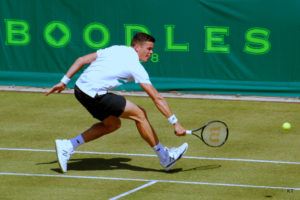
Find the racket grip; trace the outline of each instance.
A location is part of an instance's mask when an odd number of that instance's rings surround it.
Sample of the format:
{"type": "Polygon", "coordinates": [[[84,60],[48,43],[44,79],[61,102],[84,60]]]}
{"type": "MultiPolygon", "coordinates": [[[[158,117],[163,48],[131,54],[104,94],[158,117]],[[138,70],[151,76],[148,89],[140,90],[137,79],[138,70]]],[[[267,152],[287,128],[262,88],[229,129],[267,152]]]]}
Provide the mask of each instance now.
{"type": "MultiPolygon", "coordinates": [[[[186,134],[192,134],[192,130],[186,130],[186,134]]],[[[175,136],[176,135],[176,131],[174,131],[175,136]]]]}

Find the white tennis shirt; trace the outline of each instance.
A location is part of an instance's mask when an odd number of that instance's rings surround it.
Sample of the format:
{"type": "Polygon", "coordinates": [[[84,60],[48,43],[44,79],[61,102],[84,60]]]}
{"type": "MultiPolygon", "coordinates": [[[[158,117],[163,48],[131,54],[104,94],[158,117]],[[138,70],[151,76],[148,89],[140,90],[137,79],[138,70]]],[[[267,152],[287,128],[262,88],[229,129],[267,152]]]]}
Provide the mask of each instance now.
{"type": "Polygon", "coordinates": [[[105,94],[109,90],[128,82],[135,81],[135,83],[146,83],[151,84],[148,74],[144,68],[141,64],[137,53],[132,47],[124,46],[112,46],[107,48],[98,50],[97,53],[97,57],[95,61],[93,61],[81,75],[76,82],[76,85],[85,93],[94,98],[97,94],[105,94]]]}

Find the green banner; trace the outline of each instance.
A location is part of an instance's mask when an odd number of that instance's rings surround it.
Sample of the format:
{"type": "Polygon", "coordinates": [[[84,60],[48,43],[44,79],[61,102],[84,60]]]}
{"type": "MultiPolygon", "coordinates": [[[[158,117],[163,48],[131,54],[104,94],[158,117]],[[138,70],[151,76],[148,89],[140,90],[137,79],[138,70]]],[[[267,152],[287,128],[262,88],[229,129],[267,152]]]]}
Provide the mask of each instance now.
{"type": "MultiPolygon", "coordinates": [[[[185,0],[153,0],[149,1],[139,0],[112,0],[108,1],[98,0],[1,0],[0,5],[0,85],[19,85],[43,87],[48,87],[58,82],[74,61],[78,57],[112,45],[120,44],[129,45],[132,37],[137,32],[146,32],[152,34],[156,39],[154,53],[149,61],[143,64],[148,72],[154,85],[160,90],[174,90],[190,92],[232,94],[274,95],[285,96],[300,96],[300,58],[299,54],[300,36],[300,0],[185,0]]],[[[118,89],[140,90],[139,85],[129,84],[118,89]]],[[[74,87],[75,76],[69,86],[74,87]]]]}

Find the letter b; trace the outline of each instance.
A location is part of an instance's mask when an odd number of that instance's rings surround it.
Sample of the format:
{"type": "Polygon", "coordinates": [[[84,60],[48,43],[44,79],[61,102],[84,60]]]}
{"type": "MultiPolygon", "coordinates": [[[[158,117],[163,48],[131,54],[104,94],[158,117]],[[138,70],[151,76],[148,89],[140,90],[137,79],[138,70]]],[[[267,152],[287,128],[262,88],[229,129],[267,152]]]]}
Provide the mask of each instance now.
{"type": "Polygon", "coordinates": [[[5,19],[6,29],[6,40],[5,44],[8,45],[27,45],[30,41],[31,38],[29,32],[29,25],[26,21],[20,20],[5,19]]]}

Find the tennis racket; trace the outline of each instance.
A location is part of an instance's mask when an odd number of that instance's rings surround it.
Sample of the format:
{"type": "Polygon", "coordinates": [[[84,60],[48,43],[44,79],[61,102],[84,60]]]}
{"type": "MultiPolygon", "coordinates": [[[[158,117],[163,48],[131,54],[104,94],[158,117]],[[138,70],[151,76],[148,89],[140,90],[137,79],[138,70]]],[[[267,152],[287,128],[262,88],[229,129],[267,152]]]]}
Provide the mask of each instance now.
{"type": "Polygon", "coordinates": [[[190,134],[195,136],[202,140],[205,144],[211,147],[219,147],[223,145],[227,141],[229,133],[227,125],[223,122],[218,120],[214,120],[209,122],[203,126],[197,129],[193,130],[186,130],[186,134],[190,134]]]}

